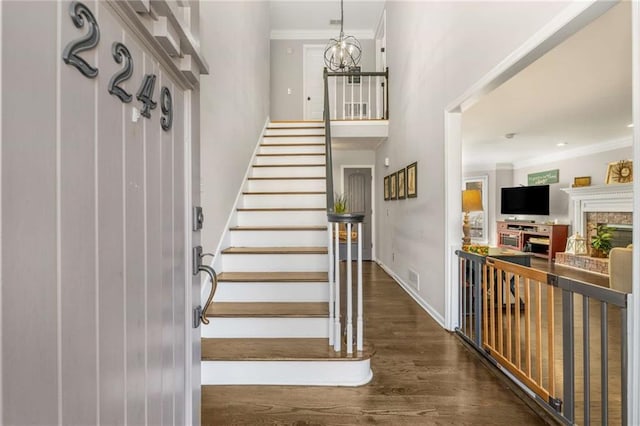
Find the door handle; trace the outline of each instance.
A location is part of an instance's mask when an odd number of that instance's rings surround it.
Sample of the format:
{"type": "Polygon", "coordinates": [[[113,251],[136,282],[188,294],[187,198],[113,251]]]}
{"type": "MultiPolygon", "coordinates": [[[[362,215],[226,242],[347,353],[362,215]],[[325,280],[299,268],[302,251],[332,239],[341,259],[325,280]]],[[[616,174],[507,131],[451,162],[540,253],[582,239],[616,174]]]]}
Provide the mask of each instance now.
{"type": "Polygon", "coordinates": [[[194,328],[199,328],[200,323],[209,324],[209,321],[206,316],[207,309],[211,303],[217,288],[218,281],[217,280],[217,275],[215,271],[212,267],[202,264],[202,257],[209,255],[214,256],[210,253],[203,253],[202,246],[197,246],[193,248],[193,276],[197,275],[201,272],[205,272],[211,278],[211,289],[207,301],[203,307],[199,306],[194,309],[194,328]]]}
{"type": "Polygon", "coordinates": [[[309,97],[307,97],[307,101],[310,101],[312,99],[309,97]]]}

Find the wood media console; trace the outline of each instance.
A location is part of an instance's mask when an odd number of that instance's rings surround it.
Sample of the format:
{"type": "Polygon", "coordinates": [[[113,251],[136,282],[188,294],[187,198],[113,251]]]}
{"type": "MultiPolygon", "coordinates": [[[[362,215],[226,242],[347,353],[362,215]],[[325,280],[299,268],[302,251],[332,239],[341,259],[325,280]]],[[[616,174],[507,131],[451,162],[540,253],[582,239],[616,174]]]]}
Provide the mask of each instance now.
{"type": "Polygon", "coordinates": [[[565,251],[569,225],[547,224],[539,224],[527,222],[509,221],[497,221],[498,242],[498,246],[504,248],[509,248],[521,251],[529,252],[534,256],[546,259],[551,263],[555,258],[555,253],[565,251]]]}

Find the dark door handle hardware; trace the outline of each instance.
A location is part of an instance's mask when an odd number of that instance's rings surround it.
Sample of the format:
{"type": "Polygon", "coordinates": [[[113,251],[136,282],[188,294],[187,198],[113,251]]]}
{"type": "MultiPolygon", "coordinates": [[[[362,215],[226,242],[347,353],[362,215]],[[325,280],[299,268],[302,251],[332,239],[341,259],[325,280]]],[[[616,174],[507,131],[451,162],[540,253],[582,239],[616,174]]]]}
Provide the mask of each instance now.
{"type": "Polygon", "coordinates": [[[312,99],[309,97],[307,97],[307,100],[309,101],[312,99]]]}
{"type": "Polygon", "coordinates": [[[207,273],[211,280],[211,288],[208,299],[205,304],[200,313],[200,321],[206,325],[210,323],[206,316],[206,313],[210,304],[211,304],[213,297],[217,288],[218,281],[217,280],[217,275],[214,269],[208,266],[204,265],[200,265],[198,271],[207,273]]]}

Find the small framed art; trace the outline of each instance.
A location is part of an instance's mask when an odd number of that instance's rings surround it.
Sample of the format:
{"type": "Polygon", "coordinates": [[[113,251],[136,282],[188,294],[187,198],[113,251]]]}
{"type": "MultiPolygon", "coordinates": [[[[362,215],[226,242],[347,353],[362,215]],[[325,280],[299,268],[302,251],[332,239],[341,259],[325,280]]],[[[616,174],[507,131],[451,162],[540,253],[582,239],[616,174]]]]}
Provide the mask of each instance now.
{"type": "Polygon", "coordinates": [[[384,200],[386,201],[390,199],[390,191],[389,176],[385,176],[384,179],[383,188],[384,186],[384,200]]]}
{"type": "Polygon", "coordinates": [[[397,199],[397,173],[394,173],[389,176],[390,190],[390,199],[393,200],[397,199]]]}
{"type": "Polygon", "coordinates": [[[629,183],[633,181],[633,169],[632,160],[620,160],[622,161],[613,162],[608,164],[606,180],[606,184],[629,183]]]}
{"type": "Polygon", "coordinates": [[[397,195],[398,193],[398,199],[405,199],[407,195],[406,192],[406,169],[402,169],[396,172],[398,184],[397,195]]]}
{"type": "Polygon", "coordinates": [[[406,190],[408,198],[417,198],[417,162],[415,162],[406,167],[406,173],[406,190]]]}

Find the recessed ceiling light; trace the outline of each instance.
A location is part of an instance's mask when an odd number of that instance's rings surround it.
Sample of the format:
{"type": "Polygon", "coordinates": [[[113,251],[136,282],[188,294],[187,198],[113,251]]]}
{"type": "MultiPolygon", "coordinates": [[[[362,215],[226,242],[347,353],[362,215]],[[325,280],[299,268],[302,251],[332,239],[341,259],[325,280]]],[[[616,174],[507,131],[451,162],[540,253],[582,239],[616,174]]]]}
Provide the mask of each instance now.
{"type": "Polygon", "coordinates": [[[633,125],[635,124],[631,123],[627,125],[628,128],[632,128],[635,126],[633,125]]]}
{"type": "Polygon", "coordinates": [[[560,142],[556,144],[558,147],[566,146],[568,144],[565,142],[560,142]]]}

